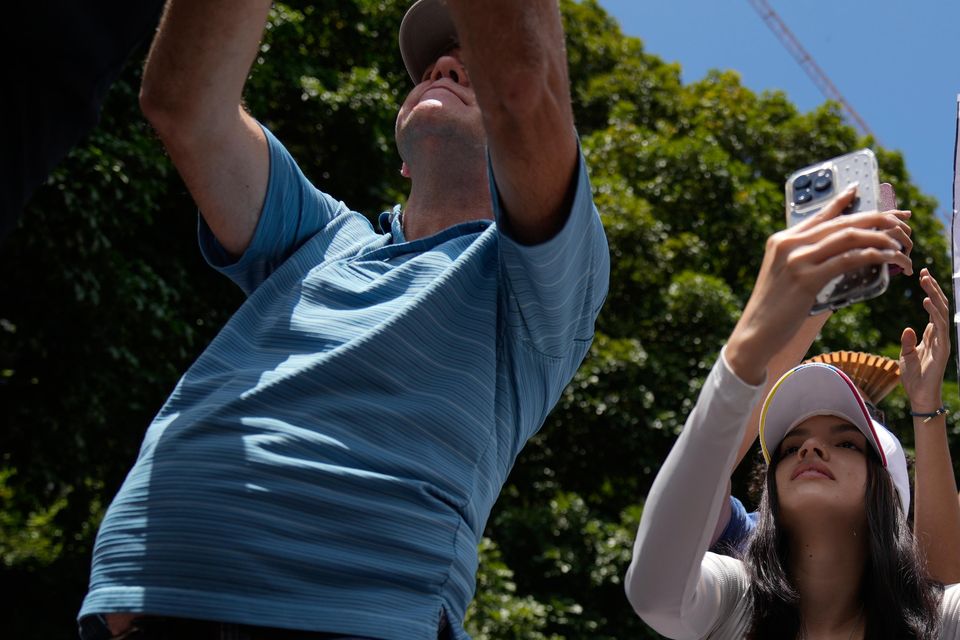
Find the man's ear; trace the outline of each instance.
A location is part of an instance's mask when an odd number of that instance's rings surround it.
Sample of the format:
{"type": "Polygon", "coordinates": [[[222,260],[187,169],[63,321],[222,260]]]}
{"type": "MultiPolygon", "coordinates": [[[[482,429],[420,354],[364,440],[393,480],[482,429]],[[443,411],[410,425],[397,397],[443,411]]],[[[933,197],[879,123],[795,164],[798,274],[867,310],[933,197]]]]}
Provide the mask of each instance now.
{"type": "Polygon", "coordinates": [[[409,179],[411,177],[409,169],[407,164],[404,160],[402,163],[400,172],[402,176],[409,179]]]}

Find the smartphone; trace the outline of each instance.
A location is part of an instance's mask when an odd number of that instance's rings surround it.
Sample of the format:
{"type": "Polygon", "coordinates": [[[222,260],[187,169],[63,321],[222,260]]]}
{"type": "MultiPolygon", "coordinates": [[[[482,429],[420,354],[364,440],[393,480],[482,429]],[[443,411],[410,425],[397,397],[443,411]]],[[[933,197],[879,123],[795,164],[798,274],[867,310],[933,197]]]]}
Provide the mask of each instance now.
{"type": "MultiPolygon", "coordinates": [[[[795,225],[819,211],[835,197],[843,192],[852,184],[857,183],[857,193],[854,200],[844,213],[851,215],[879,210],[881,195],[878,166],[875,155],[869,148],[858,151],[808,166],[791,174],[785,183],[787,226],[795,225]]],[[[838,309],[882,294],[888,288],[890,273],[886,263],[864,267],[838,276],[829,282],[818,294],[809,314],[813,315],[831,309],[838,309]]]]}

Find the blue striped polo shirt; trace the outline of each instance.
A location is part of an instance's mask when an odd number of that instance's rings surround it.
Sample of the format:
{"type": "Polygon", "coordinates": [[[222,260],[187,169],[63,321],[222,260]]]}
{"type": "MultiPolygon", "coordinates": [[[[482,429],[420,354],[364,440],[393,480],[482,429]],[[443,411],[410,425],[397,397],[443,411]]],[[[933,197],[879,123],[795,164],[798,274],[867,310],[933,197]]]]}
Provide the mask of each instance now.
{"type": "Polygon", "coordinates": [[[248,293],[245,302],[182,378],[146,432],[139,456],[105,515],[95,543],[89,590],[79,615],[125,611],[403,640],[436,638],[439,618],[445,613],[457,638],[466,638],[461,621],[475,588],[476,548],[494,502],[522,446],[537,431],[586,354],[608,283],[609,253],[582,159],[572,209],[563,230],[544,244],[526,247],[501,234],[493,221],[464,222],[425,239],[406,241],[396,211],[381,216],[387,232],[378,234],[364,216],[318,190],[306,179],[286,149],[268,132],[270,172],[264,208],[249,249],[233,263],[201,222],[201,246],[208,260],[248,293]]]}

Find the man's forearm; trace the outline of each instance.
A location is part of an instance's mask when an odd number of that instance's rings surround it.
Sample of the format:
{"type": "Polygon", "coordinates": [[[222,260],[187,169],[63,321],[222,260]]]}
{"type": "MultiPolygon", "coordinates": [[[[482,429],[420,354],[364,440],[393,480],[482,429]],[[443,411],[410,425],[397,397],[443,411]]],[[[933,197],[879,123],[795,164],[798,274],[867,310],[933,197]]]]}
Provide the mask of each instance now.
{"type": "Polygon", "coordinates": [[[158,132],[170,156],[213,233],[227,251],[234,255],[241,255],[250,244],[261,213],[267,186],[269,162],[266,139],[258,124],[240,107],[243,87],[258,48],[270,7],[270,1],[186,0],[169,2],[147,60],[141,92],[141,104],[144,112],[158,132]]]}
{"type": "Polygon", "coordinates": [[[473,84],[483,97],[513,106],[531,98],[544,84],[560,95],[566,95],[569,107],[569,91],[563,30],[556,0],[526,0],[520,3],[513,0],[447,0],[458,34],[473,84]]]}
{"type": "Polygon", "coordinates": [[[521,241],[533,243],[548,239],[562,226],[569,206],[570,186],[576,173],[576,146],[562,25],[557,0],[447,0],[457,29],[463,56],[482,111],[497,183],[508,214],[510,232],[521,241]]]}
{"type": "Polygon", "coordinates": [[[239,2],[234,0],[188,0],[168,2],[145,66],[140,103],[155,126],[162,126],[167,116],[175,118],[180,126],[197,121],[199,126],[208,122],[216,122],[221,115],[235,110],[240,104],[244,84],[258,49],[271,3],[267,0],[239,2]]]}

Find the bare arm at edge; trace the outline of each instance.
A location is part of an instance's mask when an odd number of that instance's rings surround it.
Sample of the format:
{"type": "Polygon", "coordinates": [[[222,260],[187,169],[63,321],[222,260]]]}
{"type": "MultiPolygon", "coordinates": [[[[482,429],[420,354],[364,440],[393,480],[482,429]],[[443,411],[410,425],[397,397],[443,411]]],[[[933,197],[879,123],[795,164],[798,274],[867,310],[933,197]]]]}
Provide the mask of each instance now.
{"type": "Polygon", "coordinates": [[[461,49],[483,116],[495,178],[507,215],[507,228],[511,236],[524,244],[536,244],[550,239],[562,228],[572,201],[572,187],[577,172],[577,145],[573,122],[564,37],[557,0],[447,0],[460,38],[461,49]]]}
{"type": "Polygon", "coordinates": [[[944,584],[960,584],[960,506],[954,497],[957,489],[946,431],[946,417],[940,416],[925,424],[922,418],[914,418],[916,463],[915,468],[915,494],[914,531],[921,549],[927,561],[927,567],[930,577],[944,584]]]}
{"type": "MultiPolygon", "coordinates": [[[[960,506],[955,498],[957,487],[947,435],[946,417],[941,415],[926,421],[921,417],[914,417],[915,453],[914,530],[919,546],[927,561],[928,574],[934,579],[946,584],[960,583],[960,506]]],[[[928,313],[928,322],[922,333],[919,345],[917,333],[911,328],[904,329],[901,338],[901,381],[906,391],[912,412],[932,413],[942,405],[942,387],[944,370],[949,360],[951,344],[950,302],[929,270],[922,269],[919,281],[927,296],[922,303],[928,313]]]]}
{"type": "Polygon", "coordinates": [[[265,198],[269,169],[269,158],[266,138],[256,122],[240,105],[243,87],[258,49],[271,3],[265,0],[239,2],[235,0],[171,0],[166,7],[146,63],[140,97],[141,108],[157,132],[211,230],[227,251],[235,256],[243,253],[251,241],[265,198]]]}

